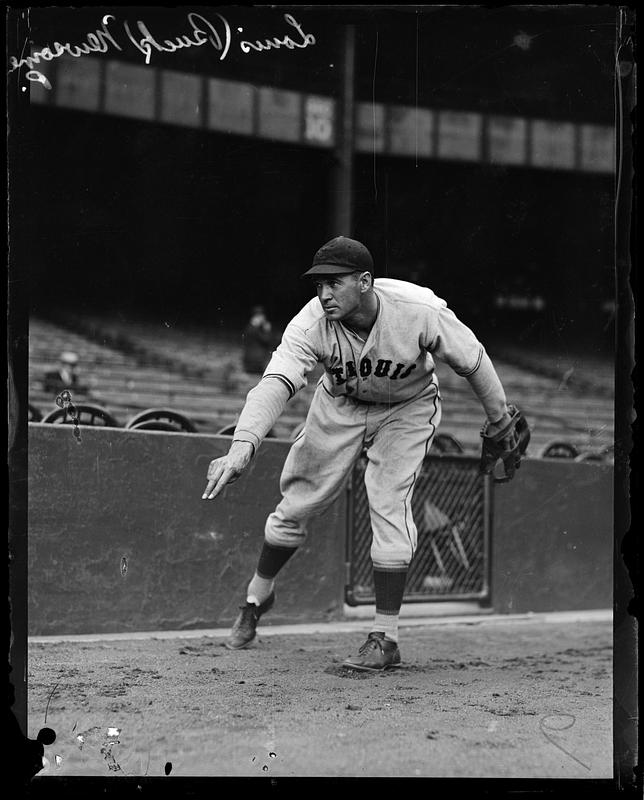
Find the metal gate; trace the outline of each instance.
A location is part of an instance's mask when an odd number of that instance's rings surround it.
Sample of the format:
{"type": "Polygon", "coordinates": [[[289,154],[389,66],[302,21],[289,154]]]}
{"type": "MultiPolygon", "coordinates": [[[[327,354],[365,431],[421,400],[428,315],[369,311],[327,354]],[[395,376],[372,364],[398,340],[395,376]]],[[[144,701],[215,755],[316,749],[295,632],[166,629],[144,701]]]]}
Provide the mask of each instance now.
{"type": "MultiPolygon", "coordinates": [[[[418,531],[418,545],[408,573],[404,602],[419,602],[453,600],[485,600],[489,594],[489,538],[491,507],[490,479],[478,475],[478,458],[461,455],[427,456],[416,482],[412,502],[412,512],[418,531]]],[[[346,600],[349,605],[371,604],[375,602],[370,551],[372,533],[364,477],[367,462],[364,456],[356,465],[349,485],[346,600]]]]}

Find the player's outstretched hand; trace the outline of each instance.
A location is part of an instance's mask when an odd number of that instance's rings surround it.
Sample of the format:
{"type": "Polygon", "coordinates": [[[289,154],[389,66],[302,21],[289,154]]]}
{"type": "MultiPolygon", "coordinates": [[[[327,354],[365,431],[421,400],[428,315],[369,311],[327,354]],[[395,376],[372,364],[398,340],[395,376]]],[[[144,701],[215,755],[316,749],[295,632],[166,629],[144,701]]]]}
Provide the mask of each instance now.
{"type": "Polygon", "coordinates": [[[234,440],[227,455],[211,461],[207,473],[207,485],[201,499],[213,499],[221,492],[226,485],[235,481],[243,472],[251,460],[253,452],[253,446],[248,442],[234,440]]]}

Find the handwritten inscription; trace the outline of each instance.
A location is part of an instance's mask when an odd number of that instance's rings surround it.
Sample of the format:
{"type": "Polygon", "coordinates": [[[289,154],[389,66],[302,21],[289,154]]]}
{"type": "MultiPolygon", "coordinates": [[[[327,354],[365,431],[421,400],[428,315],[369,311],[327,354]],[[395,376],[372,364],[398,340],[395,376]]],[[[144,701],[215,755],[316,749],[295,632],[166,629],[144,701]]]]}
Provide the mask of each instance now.
{"type": "Polygon", "coordinates": [[[547,731],[560,733],[573,727],[576,722],[574,715],[564,714],[557,714],[555,715],[547,715],[540,718],[539,725],[540,729],[545,738],[552,744],[576,762],[587,770],[591,768],[571,753],[551,736],[547,731]]]}
{"type": "MultiPolygon", "coordinates": [[[[14,55],[10,59],[10,73],[26,65],[31,72],[37,72],[33,67],[44,61],[50,61],[66,54],[76,58],[85,55],[96,52],[105,53],[112,47],[120,51],[123,50],[108,30],[108,23],[116,18],[112,15],[104,15],[102,22],[102,27],[93,33],[89,33],[85,36],[86,41],[79,44],[72,44],[68,42],[63,44],[57,41],[52,45],[47,46],[38,51],[34,51],[31,55],[18,60],[14,55]]],[[[30,80],[41,80],[35,77],[29,77],[29,72],[26,77],[30,80]]]]}
{"type": "Polygon", "coordinates": [[[262,42],[258,40],[253,43],[245,40],[240,43],[240,48],[245,53],[249,53],[252,49],[259,52],[284,47],[288,49],[303,48],[316,43],[315,37],[311,34],[305,34],[301,26],[291,14],[285,14],[284,17],[287,23],[296,29],[301,38],[301,41],[296,41],[287,36],[282,39],[275,37],[271,39],[267,39],[262,42]]]}
{"type": "Polygon", "coordinates": [[[153,36],[144,22],[138,20],[136,24],[140,38],[133,34],[127,21],[123,25],[130,40],[139,51],[145,55],[145,63],[149,64],[153,50],[170,53],[180,49],[196,46],[198,47],[208,43],[220,52],[219,60],[223,60],[228,53],[231,41],[231,29],[227,20],[220,13],[215,14],[222,23],[223,29],[221,35],[213,24],[199,14],[189,12],[188,20],[191,30],[190,34],[181,35],[172,40],[166,39],[160,42],[153,36]]]}
{"type": "MultiPolygon", "coordinates": [[[[240,37],[243,32],[242,28],[233,29],[227,19],[219,13],[215,13],[216,20],[212,21],[200,14],[191,11],[187,16],[188,31],[170,38],[159,39],[143,20],[137,20],[132,27],[126,19],[122,25],[128,40],[144,57],[146,65],[150,64],[153,52],[173,53],[179,50],[207,45],[219,52],[219,60],[223,61],[230,52],[234,35],[240,37]]],[[[77,58],[94,53],[105,53],[112,49],[122,52],[123,48],[119,42],[114,27],[110,30],[109,25],[117,21],[114,15],[108,14],[103,17],[101,26],[86,34],[83,40],[77,43],[62,43],[58,41],[34,51],[28,56],[18,58],[10,56],[8,73],[27,67],[25,78],[32,82],[38,82],[48,89],[52,86],[44,74],[34,68],[43,62],[48,62],[65,55],[77,58]]],[[[238,42],[240,51],[245,54],[283,48],[291,50],[303,49],[316,43],[315,36],[304,31],[302,26],[291,14],[285,13],[283,18],[296,34],[254,40],[244,39],[238,42]]]]}

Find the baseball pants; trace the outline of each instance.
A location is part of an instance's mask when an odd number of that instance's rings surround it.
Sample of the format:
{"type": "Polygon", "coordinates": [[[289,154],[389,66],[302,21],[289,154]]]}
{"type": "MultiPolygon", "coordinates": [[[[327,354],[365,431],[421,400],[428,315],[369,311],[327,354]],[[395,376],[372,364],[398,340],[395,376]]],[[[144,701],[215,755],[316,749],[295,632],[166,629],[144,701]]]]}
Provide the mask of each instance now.
{"type": "Polygon", "coordinates": [[[281,501],[266,521],[265,538],[269,544],[285,547],[298,547],[305,539],[308,519],[320,514],[338,497],[345,486],[355,463],[365,447],[368,461],[365,473],[365,485],[369,504],[372,532],[371,558],[375,567],[391,568],[408,566],[417,547],[417,530],[411,513],[411,500],[416,479],[440,421],[441,402],[435,377],[433,382],[414,398],[396,403],[362,403],[347,397],[332,397],[321,381],[314,395],[303,432],[290,449],[280,479],[281,501]]]}

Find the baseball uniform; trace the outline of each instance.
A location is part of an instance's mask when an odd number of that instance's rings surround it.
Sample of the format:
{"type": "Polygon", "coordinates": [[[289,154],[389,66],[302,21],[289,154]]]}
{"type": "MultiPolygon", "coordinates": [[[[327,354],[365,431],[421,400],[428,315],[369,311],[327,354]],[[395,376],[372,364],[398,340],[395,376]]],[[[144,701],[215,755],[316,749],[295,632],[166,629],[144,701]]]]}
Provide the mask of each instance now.
{"type": "Polygon", "coordinates": [[[328,320],[316,296],[288,324],[259,384],[250,392],[232,438],[251,442],[256,449],[283,409],[287,400],[307,384],[307,376],[319,362],[325,370],[317,386],[303,431],[290,450],[279,481],[283,499],[266,521],[265,541],[279,547],[297,547],[305,537],[307,519],[323,512],[341,492],[355,462],[365,447],[368,461],[365,477],[373,534],[371,554],[375,566],[394,568],[408,565],[416,549],[417,535],[411,511],[412,490],[441,418],[441,400],[434,358],[443,360],[458,374],[469,380],[491,421],[501,418],[506,406],[504,391],[482,344],[431,289],[400,280],[381,278],[374,280],[373,289],[377,302],[377,316],[369,334],[364,340],[341,321],[328,320]],[[287,391],[276,391],[275,382],[280,382],[287,391]]]}

